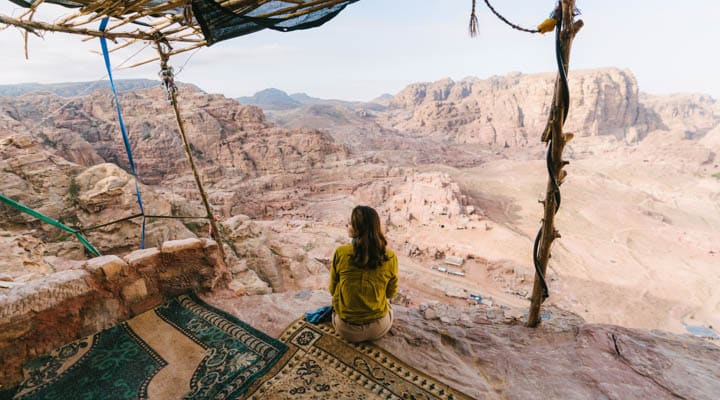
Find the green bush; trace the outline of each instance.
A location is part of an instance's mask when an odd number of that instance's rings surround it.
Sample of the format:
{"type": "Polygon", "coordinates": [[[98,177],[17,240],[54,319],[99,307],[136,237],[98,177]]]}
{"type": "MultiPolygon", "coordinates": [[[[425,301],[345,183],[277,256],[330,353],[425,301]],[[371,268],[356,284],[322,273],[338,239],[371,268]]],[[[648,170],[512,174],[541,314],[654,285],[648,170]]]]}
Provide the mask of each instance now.
{"type": "Polygon", "coordinates": [[[71,178],[70,184],[68,190],[70,199],[73,205],[77,205],[78,203],[78,198],[80,190],[80,185],[76,182],[75,178],[71,178]]]}

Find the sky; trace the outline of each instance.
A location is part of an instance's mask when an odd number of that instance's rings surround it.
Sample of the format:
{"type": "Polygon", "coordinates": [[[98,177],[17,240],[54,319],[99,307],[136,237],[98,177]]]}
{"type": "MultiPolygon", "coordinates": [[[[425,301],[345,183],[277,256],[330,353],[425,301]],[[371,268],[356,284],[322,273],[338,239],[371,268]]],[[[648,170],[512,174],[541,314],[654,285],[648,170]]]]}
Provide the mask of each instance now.
{"type": "MultiPolygon", "coordinates": [[[[360,0],[328,23],[316,29],[286,33],[267,31],[233,39],[174,57],[171,62],[178,72],[177,80],[195,84],[207,91],[233,97],[249,95],[272,86],[290,93],[303,92],[315,97],[351,100],[369,100],[385,93],[397,93],[409,83],[433,81],[449,77],[456,80],[471,76],[482,78],[514,72],[530,73],[555,71],[553,35],[533,35],[513,30],[490,13],[483,1],[478,1],[479,35],[472,39],[467,32],[472,0],[360,0]]],[[[574,69],[616,67],[630,70],[635,74],[641,91],[649,93],[700,92],[720,99],[720,0],[577,0],[585,25],[574,41],[570,64],[570,80],[574,69]]],[[[98,40],[83,42],[80,37],[61,33],[46,33],[43,38],[29,36],[29,60],[25,60],[21,33],[15,27],[0,31],[0,83],[95,81],[106,77],[98,40]]],[[[494,6],[510,20],[522,26],[535,27],[553,10],[555,0],[493,0],[494,6]]],[[[136,53],[128,64],[156,55],[153,49],[139,45],[111,54],[114,66],[136,53]]],[[[114,71],[114,79],[133,78],[157,79],[158,66],[154,63],[148,66],[114,71]]],[[[0,14],[16,15],[23,10],[8,1],[0,1],[0,14]]],[[[37,20],[54,16],[56,6],[45,5],[47,13],[39,14],[37,20]]]]}

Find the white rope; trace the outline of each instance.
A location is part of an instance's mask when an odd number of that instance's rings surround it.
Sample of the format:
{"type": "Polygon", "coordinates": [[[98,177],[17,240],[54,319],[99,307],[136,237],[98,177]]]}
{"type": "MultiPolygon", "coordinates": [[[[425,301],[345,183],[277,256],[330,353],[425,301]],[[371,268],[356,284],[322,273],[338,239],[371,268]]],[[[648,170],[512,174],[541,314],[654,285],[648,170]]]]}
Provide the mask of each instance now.
{"type": "Polygon", "coordinates": [[[176,78],[179,74],[180,74],[193,56],[204,47],[200,47],[193,51],[183,64],[179,69],[177,73],[174,74],[176,78]]]}

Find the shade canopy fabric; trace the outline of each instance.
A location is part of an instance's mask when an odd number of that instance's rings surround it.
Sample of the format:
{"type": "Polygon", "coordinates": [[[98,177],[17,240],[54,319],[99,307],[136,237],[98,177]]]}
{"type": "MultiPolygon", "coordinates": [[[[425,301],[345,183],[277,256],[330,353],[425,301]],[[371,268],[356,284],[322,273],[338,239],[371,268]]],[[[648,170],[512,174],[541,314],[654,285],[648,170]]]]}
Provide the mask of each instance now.
{"type": "Polygon", "coordinates": [[[171,47],[170,55],[256,32],[265,29],[269,29],[286,32],[317,27],[334,18],[349,5],[360,0],[172,0],[168,1],[150,0],[122,1],[70,0],[8,0],[13,3],[28,9],[17,18],[0,14],[0,27],[4,24],[17,26],[30,32],[49,31],[72,33],[88,36],[102,36],[117,42],[119,46],[127,46],[127,42],[146,41],[161,42],[171,47]],[[40,7],[45,7],[50,5],[59,5],[68,9],[61,17],[53,21],[38,21],[34,12],[40,7]],[[102,31],[98,28],[99,20],[110,16],[110,24],[102,31]]]}

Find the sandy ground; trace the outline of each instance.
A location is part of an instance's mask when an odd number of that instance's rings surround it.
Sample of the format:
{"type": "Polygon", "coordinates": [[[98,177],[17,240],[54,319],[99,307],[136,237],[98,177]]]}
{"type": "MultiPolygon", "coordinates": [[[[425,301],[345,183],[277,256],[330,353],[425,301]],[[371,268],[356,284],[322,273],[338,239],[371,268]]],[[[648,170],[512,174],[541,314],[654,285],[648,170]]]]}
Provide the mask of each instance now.
{"type": "MultiPolygon", "coordinates": [[[[590,322],[608,323],[631,327],[667,330],[680,333],[686,332],[686,325],[720,326],[720,181],[703,172],[702,166],[684,162],[679,169],[677,159],[653,160],[640,150],[608,159],[602,154],[573,161],[568,169],[569,176],[562,188],[563,202],[556,219],[556,226],[563,236],[554,243],[549,273],[551,296],[548,302],[577,313],[590,322]]],[[[434,227],[412,233],[415,241],[442,240],[453,244],[457,252],[483,255],[491,264],[509,260],[517,263],[514,274],[531,275],[531,243],[539,226],[542,210],[537,201],[544,197],[546,178],[543,161],[516,161],[504,160],[489,163],[477,168],[462,170],[441,166],[427,168],[446,171],[485,209],[496,228],[443,232],[434,227]]],[[[497,295],[499,300],[519,300],[498,296],[500,289],[489,271],[469,266],[464,288],[497,295]]],[[[416,267],[408,267],[414,274],[416,267]]]]}
{"type": "Polygon", "coordinates": [[[522,296],[511,293],[493,280],[487,269],[487,264],[470,260],[460,268],[441,264],[443,260],[436,260],[426,257],[412,257],[399,256],[400,283],[402,293],[411,297],[410,305],[415,306],[427,300],[435,300],[454,305],[463,306],[476,302],[468,297],[472,294],[481,295],[485,304],[501,304],[516,307],[522,307],[529,306],[529,301],[522,296]],[[444,266],[456,271],[461,269],[467,274],[463,277],[456,276],[434,270],[431,266],[444,266]]]}
{"type": "MultiPolygon", "coordinates": [[[[669,144],[674,151],[666,153],[662,149],[612,145],[606,139],[581,139],[575,149],[568,150],[571,163],[567,169],[569,175],[561,189],[563,200],[555,225],[563,237],[554,242],[548,276],[551,297],[546,302],[582,316],[585,321],[685,333],[688,326],[720,327],[720,180],[712,176],[716,168],[705,164],[694,147],[683,153],[683,143],[669,144]]],[[[483,216],[463,223],[421,219],[401,226],[388,227],[389,246],[399,255],[402,292],[414,306],[433,299],[462,307],[470,304],[469,294],[477,294],[496,304],[526,308],[534,277],[532,262],[532,244],[541,222],[542,206],[537,201],[543,198],[547,179],[544,160],[494,160],[475,168],[459,169],[442,165],[428,165],[417,167],[422,172],[446,172],[483,216]],[[441,264],[444,256],[433,257],[436,252],[465,256],[464,277],[455,277],[430,268],[441,264]],[[418,247],[420,254],[411,256],[418,247]]],[[[325,223],[309,223],[317,232],[303,231],[295,242],[302,243],[307,234],[327,236],[322,256],[328,258],[337,244],[347,242],[343,216],[364,199],[352,195],[328,197],[307,212],[325,223]]],[[[433,195],[420,190],[411,194],[421,198],[433,195]]]]}

